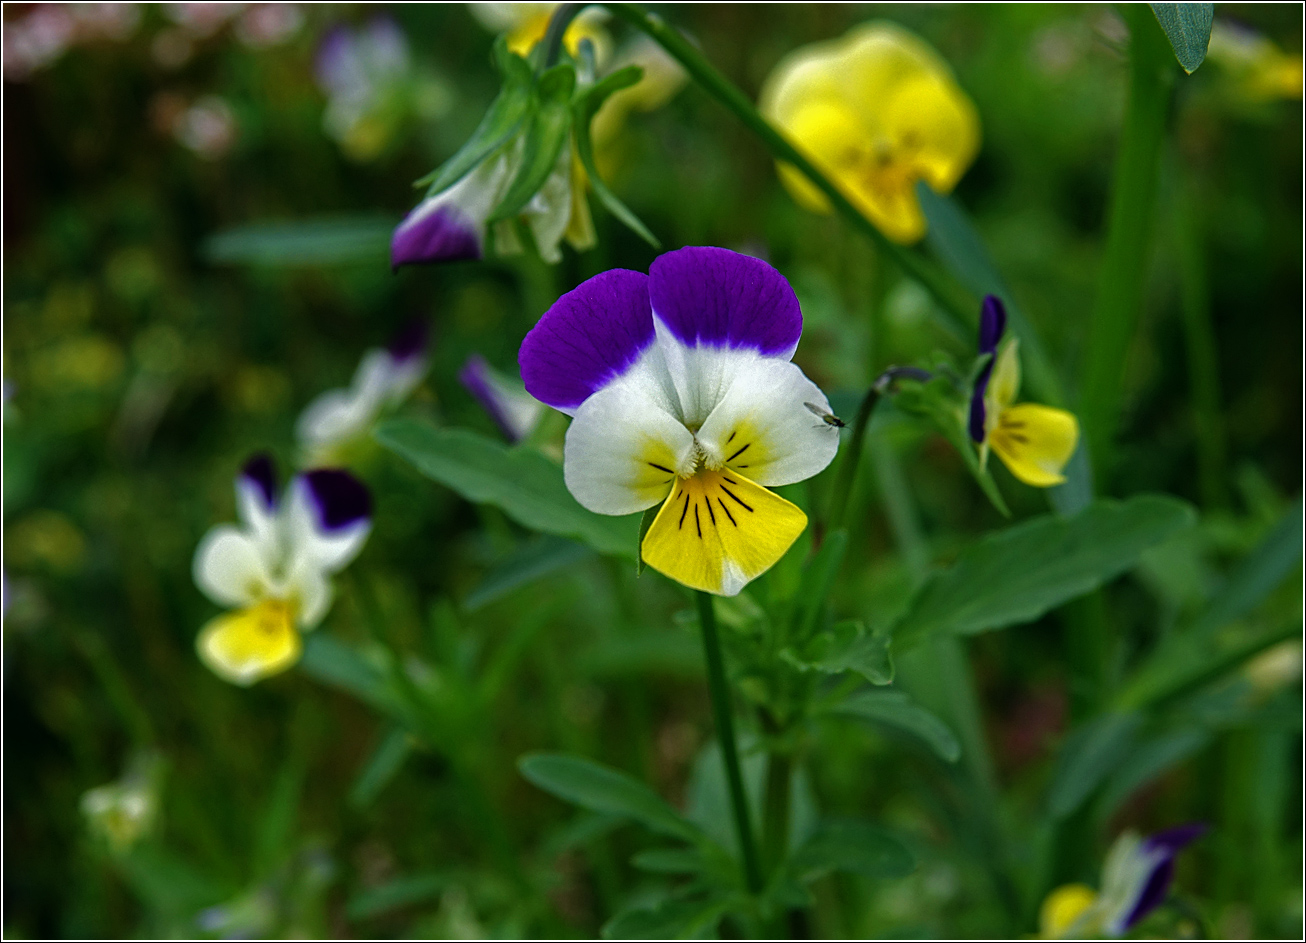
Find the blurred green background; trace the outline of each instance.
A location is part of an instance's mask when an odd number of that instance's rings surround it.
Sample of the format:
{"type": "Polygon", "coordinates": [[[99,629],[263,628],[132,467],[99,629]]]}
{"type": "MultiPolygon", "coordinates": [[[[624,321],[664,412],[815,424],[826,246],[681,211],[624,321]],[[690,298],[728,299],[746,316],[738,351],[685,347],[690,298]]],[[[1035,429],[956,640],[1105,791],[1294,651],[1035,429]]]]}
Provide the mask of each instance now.
{"type": "MultiPolygon", "coordinates": [[[[346,385],[360,356],[416,315],[433,326],[432,367],[409,412],[495,434],[455,374],[473,351],[512,373],[521,337],[560,292],[611,266],[645,270],[655,253],[596,206],[599,246],[551,268],[528,257],[389,271],[385,232],[415,201],[412,184],[465,140],[495,92],[490,33],[461,5],[290,7],[186,4],[52,12],[46,5],[6,4],[4,111],[4,931],[6,936],[373,935],[589,935],[650,880],[625,863],[648,836],[580,815],[531,787],[515,770],[517,756],[535,748],[579,751],[644,778],[675,803],[694,799],[693,761],[712,733],[696,637],[674,618],[688,598],[664,580],[584,552],[573,565],[483,603],[484,577],[532,539],[495,510],[473,507],[382,452],[358,466],[377,500],[376,529],[320,631],[367,648],[366,606],[444,699],[437,736],[413,745],[363,702],[300,669],[242,691],[212,676],[194,656],[194,635],[215,610],[191,582],[191,555],[209,526],[233,518],[232,477],[249,452],[268,448],[290,469],[297,412],[323,389],[346,385]],[[327,29],[386,16],[399,25],[408,48],[354,122],[323,123],[329,97],[314,75],[314,55],[327,29]],[[359,241],[335,260],[236,265],[209,239],[238,225],[328,216],[359,241]],[[159,811],[148,835],[116,845],[81,798],[145,758],[159,811]],[[394,770],[373,761],[389,742],[394,770]]],[[[1112,496],[1163,490],[1194,502],[1202,524],[1110,588],[1123,667],[1209,598],[1223,573],[1266,535],[1302,491],[1302,117],[1300,100],[1258,96],[1214,56],[1174,93],[1143,322],[1130,351],[1117,457],[1098,490],[1112,496]],[[1185,303],[1213,330],[1215,372],[1196,371],[1185,303]]],[[[981,113],[984,146],[956,192],[1073,391],[1087,332],[1125,93],[1122,23],[1108,6],[685,5],[661,11],[751,95],[786,51],[881,16],[921,33],[950,62],[981,113]]],[[[808,325],[796,360],[845,405],[886,365],[973,350],[919,289],[838,220],[804,213],[781,189],[764,149],[710,98],[688,86],[665,109],[632,117],[609,157],[612,187],[668,246],[715,244],[766,256],[793,281],[808,325]]],[[[1251,692],[1178,761],[1079,835],[1045,880],[1095,880],[1102,852],[1118,829],[1204,819],[1215,831],[1180,861],[1178,888],[1217,936],[1297,935],[1302,915],[1300,644],[1238,682],[1251,692]]],[[[893,883],[829,877],[818,886],[815,934],[945,936],[1034,931],[1004,923],[982,863],[956,832],[938,762],[927,751],[863,727],[830,724],[807,769],[823,809],[874,816],[897,830],[921,858],[916,874],[893,883]]],[[[1003,525],[948,445],[884,416],[854,499],[853,547],[840,599],[874,626],[902,608],[910,583],[890,500],[907,478],[930,558],[945,559],[971,535],[1003,525]]],[[[986,736],[1014,831],[1041,800],[1058,748],[1081,708],[1066,661],[1065,612],[972,645],[986,736]]],[[[1303,12],[1293,4],[1216,7],[1299,57],[1303,12]]],[[[1017,517],[1046,510],[1046,497],[995,471],[1017,517]]],[[[1267,622],[1301,613],[1297,576],[1267,602],[1267,622]]]]}

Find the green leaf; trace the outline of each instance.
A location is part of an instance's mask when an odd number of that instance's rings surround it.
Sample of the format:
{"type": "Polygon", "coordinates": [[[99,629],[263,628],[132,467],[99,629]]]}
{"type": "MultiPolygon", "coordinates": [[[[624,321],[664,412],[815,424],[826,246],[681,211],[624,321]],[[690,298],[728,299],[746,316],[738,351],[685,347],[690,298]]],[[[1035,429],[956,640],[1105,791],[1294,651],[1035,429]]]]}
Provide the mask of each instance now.
{"type": "Polygon", "coordinates": [[[953,731],[938,717],[915,702],[904,692],[881,690],[860,690],[828,708],[830,712],[875,722],[907,733],[921,740],[946,762],[955,762],[960,758],[961,748],[953,731]]]}
{"type": "Polygon", "coordinates": [[[939,376],[926,383],[904,382],[894,397],[895,406],[906,412],[914,414],[927,420],[952,444],[981,488],[994,506],[1004,517],[1011,517],[1010,512],[991,475],[986,468],[981,468],[974,444],[967,431],[962,405],[955,389],[947,377],[939,376]]]}
{"type": "Polygon", "coordinates": [[[340,216],[333,215],[285,222],[263,222],[234,227],[209,236],[202,245],[201,254],[210,264],[239,264],[272,267],[319,266],[358,262],[373,263],[388,257],[392,234],[399,220],[385,215],[340,216]]]}
{"type": "Polygon", "coordinates": [[[1187,726],[1139,742],[1119,764],[1106,786],[1095,814],[1100,822],[1110,818],[1124,801],[1140,788],[1168,771],[1204,747],[1211,739],[1210,733],[1197,727],[1187,726]]]}
{"type": "Polygon", "coordinates": [[[412,737],[404,727],[396,727],[391,729],[378,745],[350,789],[349,804],[357,809],[364,809],[370,806],[379,794],[401,769],[412,750],[412,737]]]}
{"type": "Polygon", "coordinates": [[[1073,733],[1063,747],[1048,798],[1048,809],[1054,819],[1064,819],[1073,813],[1118,765],[1133,745],[1142,718],[1135,712],[1121,713],[1112,712],[1095,718],[1073,733]]]}
{"type": "Polygon", "coordinates": [[[572,540],[547,535],[532,539],[517,548],[502,562],[489,572],[463,602],[464,612],[473,612],[544,576],[572,566],[590,557],[592,552],[589,548],[572,540]]]}
{"type": "Polygon", "coordinates": [[[521,165],[507,192],[493,211],[488,221],[492,223],[517,216],[540,190],[558,164],[559,156],[568,138],[571,122],[570,100],[575,86],[575,73],[573,64],[564,61],[543,74],[535,89],[535,108],[526,125],[521,165]]]}
{"type": "Polygon", "coordinates": [[[645,510],[641,517],[636,547],[637,563],[637,576],[641,576],[647,566],[642,554],[642,545],[645,537],[661,508],[660,504],[645,510]]]}
{"type": "Polygon", "coordinates": [[[1047,354],[1041,338],[1007,287],[964,209],[954,197],[940,195],[923,180],[916,184],[917,197],[928,224],[927,241],[937,256],[968,289],[978,296],[995,295],[1003,301],[1012,334],[1020,340],[1022,364],[1027,383],[1038,400],[1053,406],[1061,406],[1065,399],[1059,378],[1047,354]]]}
{"type": "Polygon", "coordinates": [[[698,892],[691,896],[679,896],[654,905],[638,904],[619,913],[601,928],[604,939],[701,939],[715,937],[717,924],[732,904],[732,897],[723,894],[698,892]]]}
{"type": "Polygon", "coordinates": [[[1174,52],[1177,60],[1187,73],[1191,74],[1201,65],[1207,54],[1213,22],[1213,3],[1189,3],[1149,3],[1174,52]]]}
{"type": "Polygon", "coordinates": [[[253,871],[260,879],[268,876],[290,856],[291,846],[299,816],[300,800],[305,772],[303,759],[292,753],[281,765],[254,837],[253,850],[253,871]]]}
{"type": "Polygon", "coordinates": [[[530,110],[533,88],[533,72],[524,59],[510,52],[502,38],[496,43],[494,57],[503,79],[503,85],[481,122],[466,143],[443,165],[414,183],[415,187],[429,187],[427,196],[434,196],[458,181],[509,140],[519,129],[530,110]]]}
{"type": "Polygon", "coordinates": [[[795,635],[800,644],[814,633],[825,606],[826,599],[843,559],[848,541],[848,530],[841,528],[829,533],[819,549],[812,556],[804,568],[795,601],[794,624],[795,635]]]}
{"type": "Polygon", "coordinates": [[[842,871],[879,879],[896,879],[911,873],[916,867],[914,856],[902,843],[885,831],[861,821],[850,819],[826,820],[817,830],[794,854],[791,866],[803,880],[810,880],[830,871],[842,871]]]}
{"type": "Polygon", "coordinates": [[[706,840],[703,833],[683,817],[647,786],[627,774],[584,758],[570,755],[536,753],[522,757],[518,765],[523,776],[543,790],[591,811],[619,815],[636,821],[657,832],[695,843],[706,840]]]}
{"type": "Polygon", "coordinates": [[[1193,523],[1196,514],[1188,504],[1165,495],[1142,495],[1123,501],[1099,501],[1071,518],[1043,515],[985,537],[963,551],[953,566],[932,576],[894,629],[894,645],[901,652],[939,633],[970,634],[1032,621],[1044,613],[1094,589],[1132,566],[1143,551],[1193,523]]]}
{"type": "Polygon", "coordinates": [[[631,860],[631,864],[638,869],[655,873],[676,874],[694,874],[702,872],[705,867],[705,861],[701,851],[695,848],[659,848],[638,853],[631,860]]]}
{"type": "Polygon", "coordinates": [[[892,683],[894,670],[890,649],[890,635],[886,632],[869,633],[861,621],[848,619],[818,633],[804,644],[798,652],[788,648],[781,652],[781,657],[800,670],[833,673],[856,671],[874,684],[885,685],[892,683]]]}
{"type": "Polygon", "coordinates": [[[598,515],[583,508],[567,490],[561,468],[540,453],[527,448],[511,449],[494,440],[465,429],[442,429],[417,420],[395,420],[381,424],[374,433],[378,441],[415,465],[422,473],[456,491],[469,501],[495,505],[523,526],[539,532],[580,540],[602,553],[630,558],[635,551],[636,517],[613,517],[598,515]]]}
{"type": "Polygon", "coordinates": [[[321,631],[317,631],[307,636],[299,666],[306,674],[327,685],[349,693],[385,713],[395,716],[402,713],[380,670],[360,656],[354,648],[321,631]]]}
{"type": "Polygon", "coordinates": [[[346,905],[346,916],[351,920],[363,920],[380,916],[410,905],[432,899],[450,884],[449,878],[441,874],[427,873],[392,879],[381,885],[354,895],[346,905]]]}
{"type": "Polygon", "coordinates": [[[662,248],[660,242],[642,222],[606,185],[599,174],[593,151],[591,132],[592,120],[602,105],[612,93],[637,83],[642,78],[643,70],[633,64],[611,74],[577,97],[573,105],[574,137],[577,155],[587,175],[590,187],[603,205],[620,221],[656,249],[662,248]]]}

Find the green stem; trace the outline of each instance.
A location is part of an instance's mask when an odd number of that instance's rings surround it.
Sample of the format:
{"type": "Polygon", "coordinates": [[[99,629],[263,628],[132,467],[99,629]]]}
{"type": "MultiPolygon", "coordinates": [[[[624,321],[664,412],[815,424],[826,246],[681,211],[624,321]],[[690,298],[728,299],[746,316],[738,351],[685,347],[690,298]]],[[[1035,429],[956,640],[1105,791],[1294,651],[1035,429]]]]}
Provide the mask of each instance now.
{"type": "Polygon", "coordinates": [[[583,3],[562,3],[553,12],[544,37],[545,56],[542,62],[542,68],[546,69],[555,64],[560,54],[566,31],[576,16],[589,4],[583,3]]]}
{"type": "Polygon", "coordinates": [[[725,673],[721,648],[716,626],[711,595],[700,591],[696,594],[708,674],[709,688],[717,734],[727,777],[746,885],[754,894],[761,890],[763,883],[747,800],[739,764],[729,689],[725,673]]]}
{"type": "Polygon", "coordinates": [[[1122,6],[1131,30],[1129,97],[1114,176],[1106,246],[1091,320],[1082,383],[1080,413],[1091,457],[1100,473],[1109,468],[1113,435],[1118,425],[1126,363],[1142,308],[1165,123],[1175,65],[1174,56],[1149,6],[1142,4],[1122,6]]]}
{"type": "Polygon", "coordinates": [[[784,862],[788,846],[789,816],[791,801],[792,762],[788,753],[772,750],[769,756],[763,814],[763,862],[767,875],[773,875],[778,867],[784,862]]]}
{"type": "Polygon", "coordinates": [[[979,301],[949,274],[917,252],[892,242],[848,200],[844,193],[769,123],[763,118],[747,95],[722,74],[689,42],[660,18],[630,3],[605,3],[600,5],[648,35],[677,60],[705,91],[714,97],[758,137],[776,159],[792,165],[826,196],[837,213],[856,229],[868,237],[907,274],[928,290],[940,304],[964,325],[972,325],[979,301]]]}

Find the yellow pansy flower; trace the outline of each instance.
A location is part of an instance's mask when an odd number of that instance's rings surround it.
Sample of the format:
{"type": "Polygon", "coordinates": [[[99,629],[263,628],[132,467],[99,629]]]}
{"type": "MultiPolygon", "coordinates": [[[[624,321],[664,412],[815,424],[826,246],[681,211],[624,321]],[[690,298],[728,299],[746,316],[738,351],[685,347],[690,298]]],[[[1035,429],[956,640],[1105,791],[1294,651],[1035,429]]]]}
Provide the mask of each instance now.
{"type": "Polygon", "coordinates": [[[1220,19],[1215,24],[1211,34],[1208,55],[1230,78],[1238,92],[1252,100],[1301,99],[1303,94],[1303,60],[1301,55],[1291,55],[1284,52],[1270,39],[1245,27],[1220,19]]]}
{"type": "Polygon", "coordinates": [[[1006,314],[1000,300],[990,295],[984,299],[980,322],[979,353],[995,355],[977,377],[972,395],[968,427],[972,439],[979,445],[981,467],[985,465],[990,447],[1018,479],[1034,487],[1048,487],[1065,482],[1062,471],[1074,452],[1078,441],[1079,431],[1076,416],[1064,410],[1031,403],[1014,404],[1021,383],[1017,339],[1011,338],[999,352],[998,346],[1005,328],[1006,314]]]}
{"type": "MultiPolygon", "coordinates": [[[[913,188],[920,179],[940,193],[950,192],[976,155],[981,137],[977,109],[955,81],[948,65],[920,38],[893,23],[873,22],[858,26],[840,39],[812,44],[792,52],[776,66],[763,87],[759,102],[762,113],[844,191],[850,201],[894,241],[908,244],[923,237],[927,226],[913,188]]],[[[800,204],[819,213],[832,211],[826,197],[793,166],[780,163],[781,180],[800,204]]]]}
{"type": "MultiPolygon", "coordinates": [[[[527,57],[536,44],[544,39],[553,13],[560,4],[551,2],[487,2],[468,4],[470,11],[488,30],[505,33],[509,51],[527,57]]],[[[592,8],[583,12],[571,22],[563,37],[563,45],[575,56],[581,41],[588,38],[593,45],[596,60],[602,63],[610,49],[610,38],[602,23],[605,17],[603,11],[592,8]]]]}

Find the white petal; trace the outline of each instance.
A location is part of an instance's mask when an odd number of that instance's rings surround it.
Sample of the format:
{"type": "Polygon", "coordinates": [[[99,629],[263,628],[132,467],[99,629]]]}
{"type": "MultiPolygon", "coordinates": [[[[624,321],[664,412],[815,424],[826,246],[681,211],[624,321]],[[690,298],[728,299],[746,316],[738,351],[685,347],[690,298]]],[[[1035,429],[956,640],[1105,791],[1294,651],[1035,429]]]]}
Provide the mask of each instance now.
{"type": "Polygon", "coordinates": [[[297,601],[296,620],[300,627],[307,630],[314,628],[319,624],[329,610],[333,597],[333,587],[325,572],[308,561],[302,561],[296,571],[292,572],[287,582],[290,595],[297,601]]]}
{"type": "Polygon", "coordinates": [[[229,606],[244,606],[262,598],[273,581],[259,542],[254,536],[230,525],[219,525],[209,530],[198,546],[193,562],[193,577],[197,586],[217,604],[229,606]]]}
{"type": "Polygon", "coordinates": [[[258,484],[243,475],[238,475],[236,479],[236,502],[238,518],[245,526],[248,536],[255,541],[266,566],[270,566],[275,557],[278,543],[278,508],[268,506],[263,490],[258,484]]]}
{"type": "Polygon", "coordinates": [[[371,521],[366,517],[351,525],[334,530],[325,529],[319,520],[312,498],[302,477],[296,477],[291,484],[285,514],[286,537],[289,548],[291,563],[289,569],[292,573],[300,572],[301,567],[309,566],[325,573],[335,572],[347,565],[360,551],[370,532],[371,521]]]}
{"type": "Polygon", "coordinates": [[[693,436],[669,409],[669,399],[654,364],[642,361],[624,376],[587,398],[578,409],[565,437],[564,475],[569,490],[583,506],[596,513],[619,515],[643,510],[664,500],[676,475],[691,473],[696,452],[693,436]]]}
{"type": "Polygon", "coordinates": [[[301,443],[307,447],[321,447],[350,440],[364,433],[375,419],[377,403],[364,401],[352,390],[334,389],[319,395],[303,411],[297,423],[296,434],[301,443]]]}
{"type": "Polygon", "coordinates": [[[532,198],[521,214],[529,225],[542,260],[551,263],[558,263],[561,259],[559,244],[568,228],[572,213],[571,149],[569,145],[562,148],[554,169],[541,188],[532,198]]]}
{"type": "Polygon", "coordinates": [[[736,373],[746,365],[764,359],[760,353],[750,349],[735,349],[702,345],[689,347],[676,338],[655,314],[654,321],[657,343],[675,392],[676,413],[689,428],[695,429],[702,425],[732,385],[736,373]]]}
{"type": "Polygon", "coordinates": [[[793,363],[776,358],[758,358],[750,362],[735,364],[730,384],[697,435],[709,467],[729,466],[762,486],[775,486],[802,481],[820,472],[833,460],[839,445],[839,432],[806,407],[808,402],[825,414],[831,412],[825,395],[793,363]]]}

